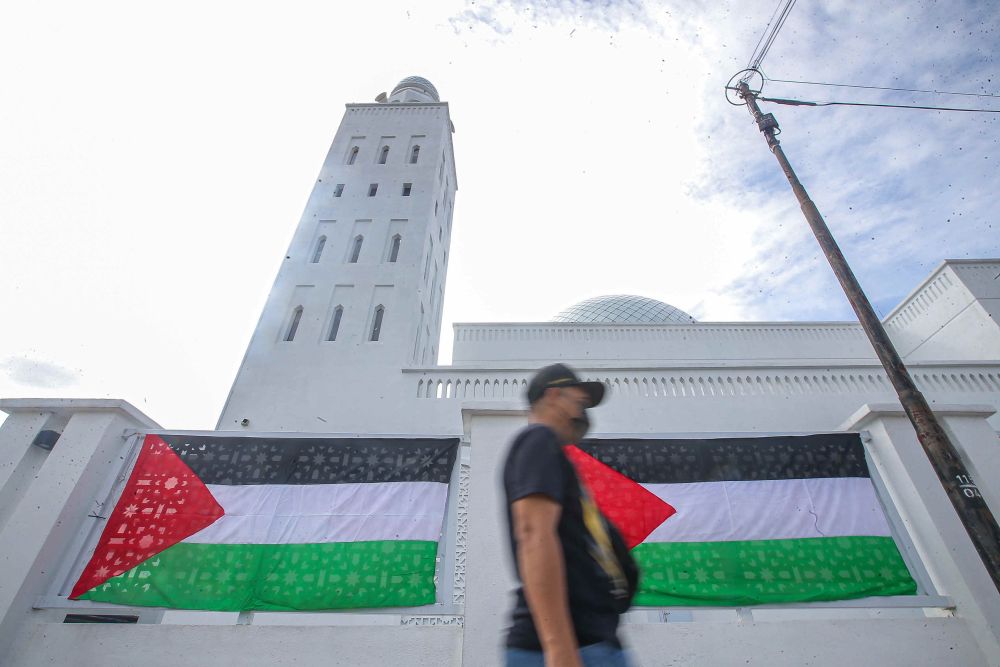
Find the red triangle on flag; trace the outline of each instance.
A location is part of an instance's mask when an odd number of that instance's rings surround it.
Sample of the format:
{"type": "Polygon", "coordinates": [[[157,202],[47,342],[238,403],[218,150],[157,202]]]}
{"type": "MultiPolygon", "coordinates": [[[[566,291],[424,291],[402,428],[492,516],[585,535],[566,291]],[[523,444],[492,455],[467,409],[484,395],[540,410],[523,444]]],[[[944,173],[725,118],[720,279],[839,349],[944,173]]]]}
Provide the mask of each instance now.
{"type": "Polygon", "coordinates": [[[70,598],[74,599],[111,578],[121,574],[213,523],[224,514],[224,510],[201,480],[159,436],[147,435],[130,477],[108,521],[91,558],[71,592],[70,598]]]}
{"type": "Polygon", "coordinates": [[[595,503],[604,516],[616,526],[629,549],[641,543],[654,530],[668,518],[676,513],[676,509],[636,482],[599,461],[574,445],[566,445],[564,451],[576,470],[581,480],[589,490],[595,503]]]}

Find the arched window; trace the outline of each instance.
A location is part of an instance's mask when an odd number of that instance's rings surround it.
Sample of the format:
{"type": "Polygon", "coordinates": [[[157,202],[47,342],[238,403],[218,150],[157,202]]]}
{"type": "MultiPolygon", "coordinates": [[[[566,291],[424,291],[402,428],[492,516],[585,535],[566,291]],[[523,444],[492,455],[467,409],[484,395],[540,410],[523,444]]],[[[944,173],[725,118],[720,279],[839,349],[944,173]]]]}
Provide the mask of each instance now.
{"type": "Polygon", "coordinates": [[[336,341],[343,313],[343,307],[339,305],[335,308],[333,317],[327,338],[328,341],[336,341]]]}
{"type": "Polygon", "coordinates": [[[358,235],[354,240],[349,259],[349,263],[357,263],[359,259],[360,254],[363,242],[363,235],[358,235]]]}
{"type": "Polygon", "coordinates": [[[284,339],[286,341],[293,341],[302,316],[303,310],[303,306],[297,306],[294,310],[287,330],[284,339]]]}
{"type": "Polygon", "coordinates": [[[398,234],[392,237],[388,258],[389,263],[396,263],[398,258],[401,242],[401,236],[398,234]]]}
{"type": "Polygon", "coordinates": [[[411,164],[415,164],[418,162],[420,147],[419,145],[414,145],[412,149],[409,162],[411,164]]]}
{"type": "Polygon", "coordinates": [[[326,236],[321,236],[317,241],[311,261],[311,263],[319,263],[325,246],[326,240],[326,236]]]}
{"type": "Polygon", "coordinates": [[[385,310],[384,306],[380,305],[375,308],[374,315],[370,337],[370,341],[374,342],[379,340],[385,310]]]}
{"type": "Polygon", "coordinates": [[[389,152],[389,146],[384,146],[381,151],[379,157],[379,161],[378,159],[379,164],[386,164],[389,152]]]}
{"type": "Polygon", "coordinates": [[[359,151],[359,147],[355,146],[351,150],[348,158],[347,165],[351,165],[355,164],[359,151]]]}

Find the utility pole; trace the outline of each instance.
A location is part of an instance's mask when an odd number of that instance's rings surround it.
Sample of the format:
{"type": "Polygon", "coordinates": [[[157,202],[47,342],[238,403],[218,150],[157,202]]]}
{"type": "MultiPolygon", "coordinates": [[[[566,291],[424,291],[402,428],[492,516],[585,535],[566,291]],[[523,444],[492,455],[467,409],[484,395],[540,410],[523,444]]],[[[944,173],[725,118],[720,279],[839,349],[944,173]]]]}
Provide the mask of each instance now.
{"type": "Polygon", "coordinates": [[[760,112],[755,94],[744,79],[735,88],[746,104],[790,184],[804,215],[829,262],[890,380],[925,452],[980,556],[996,587],[1000,592],[1000,528],[960,457],[921,393],[917,388],[816,206],[794,172],[775,135],[778,125],[773,115],[760,112]]]}

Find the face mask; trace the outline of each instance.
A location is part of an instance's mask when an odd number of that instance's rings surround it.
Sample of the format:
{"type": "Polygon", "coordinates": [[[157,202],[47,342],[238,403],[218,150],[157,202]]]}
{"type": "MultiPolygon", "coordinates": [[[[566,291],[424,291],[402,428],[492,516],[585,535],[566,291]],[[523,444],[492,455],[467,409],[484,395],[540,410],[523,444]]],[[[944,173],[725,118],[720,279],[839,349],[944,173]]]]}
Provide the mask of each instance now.
{"type": "Polygon", "coordinates": [[[580,416],[571,418],[574,440],[578,442],[583,439],[583,438],[590,428],[590,422],[587,410],[583,410],[580,416]]]}

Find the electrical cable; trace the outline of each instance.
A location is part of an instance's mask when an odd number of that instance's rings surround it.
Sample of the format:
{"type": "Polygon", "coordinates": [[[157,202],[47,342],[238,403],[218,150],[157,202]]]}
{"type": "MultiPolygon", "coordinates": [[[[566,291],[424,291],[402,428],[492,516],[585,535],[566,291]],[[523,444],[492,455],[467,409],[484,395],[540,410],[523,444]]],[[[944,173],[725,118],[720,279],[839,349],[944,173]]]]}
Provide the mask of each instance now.
{"type": "Polygon", "coordinates": [[[785,0],[779,0],[772,15],[761,34],[759,39],[753,50],[746,69],[754,69],[751,65],[757,56],[758,51],[774,20],[777,15],[782,3],[785,0]]]}
{"type": "Polygon", "coordinates": [[[774,31],[766,47],[764,54],[760,58],[760,62],[758,62],[758,68],[763,60],[764,56],[768,54],[775,41],[778,34],[784,26],[785,23],[789,15],[797,0],[790,0],[781,17],[779,17],[779,22],[774,31]]]}
{"type": "Polygon", "coordinates": [[[784,83],[821,86],[891,91],[936,94],[947,95],[979,97],[1000,98],[1000,95],[985,93],[973,93],[933,90],[915,89],[892,87],[862,85],[792,80],[776,79],[769,77],[761,71],[761,76],[768,81],[784,83]]]}
{"type": "Polygon", "coordinates": [[[786,0],[786,3],[759,53],[752,61],[748,69],[758,69],[769,51],[773,45],[778,34],[782,28],[797,0],[786,0]]]}
{"type": "Polygon", "coordinates": [[[847,106],[893,108],[908,109],[966,112],[1000,113],[1000,109],[986,109],[960,108],[914,105],[887,104],[852,102],[815,102],[781,98],[771,98],[757,95],[756,99],[773,103],[791,106],[808,106],[812,107],[833,106],[847,106]]]}

